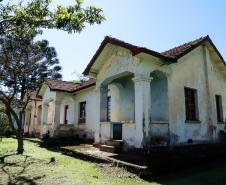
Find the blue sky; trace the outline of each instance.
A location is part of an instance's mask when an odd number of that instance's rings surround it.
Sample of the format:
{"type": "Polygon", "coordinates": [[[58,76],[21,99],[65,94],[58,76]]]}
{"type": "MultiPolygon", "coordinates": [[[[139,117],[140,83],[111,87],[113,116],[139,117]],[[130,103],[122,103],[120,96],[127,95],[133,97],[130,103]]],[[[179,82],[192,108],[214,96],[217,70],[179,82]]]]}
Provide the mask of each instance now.
{"type": "MultiPolygon", "coordinates": [[[[226,1],[222,0],[217,0],[213,1],[209,0],[190,0],[188,1],[182,0],[101,0],[84,0],[84,6],[91,5],[91,4],[99,7],[103,9],[105,16],[107,20],[100,25],[90,26],[88,25],[82,33],[69,34],[63,31],[49,30],[45,30],[43,35],[41,37],[49,40],[51,46],[55,47],[58,53],[58,57],[63,68],[62,74],[64,80],[72,80],[77,79],[76,75],[72,73],[75,71],[82,73],[102,41],[106,35],[109,35],[133,44],[151,49],[157,51],[163,51],[176,46],[208,34],[211,38],[225,59],[226,57],[226,1]]],[[[56,4],[62,4],[66,5],[74,2],[74,0],[56,0],[56,4]]]]}

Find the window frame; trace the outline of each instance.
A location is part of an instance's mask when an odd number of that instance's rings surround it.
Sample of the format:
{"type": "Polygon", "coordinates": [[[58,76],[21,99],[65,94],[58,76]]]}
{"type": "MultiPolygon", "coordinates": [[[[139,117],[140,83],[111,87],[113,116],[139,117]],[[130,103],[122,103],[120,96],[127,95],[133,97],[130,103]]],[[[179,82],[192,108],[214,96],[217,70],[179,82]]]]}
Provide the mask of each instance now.
{"type": "Polygon", "coordinates": [[[86,123],[86,101],[81,101],[83,102],[79,102],[79,123],[86,123]],[[84,112],[83,114],[83,110],[84,108],[84,112]]]}
{"type": "Polygon", "coordinates": [[[68,113],[69,105],[64,105],[64,124],[67,125],[68,123],[68,113]]]}
{"type": "Polygon", "coordinates": [[[185,122],[188,123],[201,123],[199,119],[199,115],[198,98],[198,90],[193,88],[188,87],[184,87],[184,91],[185,105],[185,118],[186,116],[185,122]],[[192,92],[193,92],[193,97],[192,97],[193,99],[191,103],[190,101],[190,106],[188,100],[188,95],[189,91],[192,92]],[[193,108],[193,112],[191,112],[192,110],[193,108]],[[192,116],[190,115],[195,114],[192,116]]]}
{"type": "Polygon", "coordinates": [[[107,99],[107,120],[108,122],[111,121],[111,117],[112,113],[111,115],[112,111],[112,103],[111,96],[108,96],[107,99]],[[109,103],[110,103],[110,104],[109,105],[109,103]]]}
{"type": "Polygon", "coordinates": [[[222,100],[222,96],[217,94],[215,96],[216,112],[217,118],[217,123],[224,123],[223,107],[222,100]]]}

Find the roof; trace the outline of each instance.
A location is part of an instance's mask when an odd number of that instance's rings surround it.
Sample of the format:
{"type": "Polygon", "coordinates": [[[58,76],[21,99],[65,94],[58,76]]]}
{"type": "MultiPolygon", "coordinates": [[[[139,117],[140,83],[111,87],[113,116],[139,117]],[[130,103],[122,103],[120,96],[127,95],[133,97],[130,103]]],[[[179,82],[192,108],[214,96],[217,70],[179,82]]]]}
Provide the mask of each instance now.
{"type": "Polygon", "coordinates": [[[54,91],[61,91],[70,92],[75,90],[78,84],[78,83],[71,82],[59,80],[46,79],[45,81],[49,88],[54,91]]]}
{"type": "Polygon", "coordinates": [[[202,43],[208,40],[209,38],[209,36],[204,36],[206,37],[201,37],[197,39],[186,43],[173,48],[163,52],[161,54],[167,57],[174,58],[172,59],[177,59],[184,55],[196,47],[200,45],[200,43],[202,43]]]}
{"type": "Polygon", "coordinates": [[[168,50],[160,53],[143,47],[139,47],[111,37],[105,37],[100,46],[87,66],[83,73],[84,75],[88,75],[91,68],[102,51],[107,44],[108,43],[109,43],[123,47],[130,50],[134,56],[135,55],[141,53],[141,52],[155,56],[165,60],[168,62],[175,62],[180,58],[188,53],[192,50],[194,49],[205,42],[209,42],[223,62],[225,65],[225,62],[222,56],[213,43],[209,36],[207,35],[208,36],[201,37],[195,40],[186,43],[168,50]]]}
{"type": "Polygon", "coordinates": [[[66,81],[58,80],[46,79],[45,81],[47,85],[50,89],[50,90],[55,91],[70,92],[68,93],[72,92],[75,92],[92,86],[96,84],[96,80],[92,78],[87,81],[85,81],[81,83],[70,82],[66,81]]]}
{"type": "Polygon", "coordinates": [[[95,62],[96,60],[103,50],[108,43],[115,45],[117,45],[127,49],[131,51],[133,55],[136,55],[140,53],[144,53],[152,55],[156,57],[170,61],[173,61],[173,59],[169,57],[165,56],[158,52],[148,49],[144,47],[140,47],[135,45],[130,44],[121,40],[107,36],[104,39],[96,52],[87,66],[84,72],[82,73],[87,76],[92,66],[95,62]]]}
{"type": "Polygon", "coordinates": [[[84,89],[88,88],[92,86],[96,85],[96,79],[92,78],[91,78],[87,81],[85,81],[79,84],[78,85],[74,91],[72,92],[76,92],[81,90],[84,89]]]}

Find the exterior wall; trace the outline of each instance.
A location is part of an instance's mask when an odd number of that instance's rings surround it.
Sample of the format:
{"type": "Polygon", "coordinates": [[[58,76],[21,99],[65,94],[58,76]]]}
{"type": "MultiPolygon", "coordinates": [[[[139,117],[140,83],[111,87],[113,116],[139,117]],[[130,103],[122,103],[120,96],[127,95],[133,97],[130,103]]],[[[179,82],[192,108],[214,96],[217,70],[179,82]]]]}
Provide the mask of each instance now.
{"type": "Polygon", "coordinates": [[[40,137],[42,137],[49,132],[50,132],[51,136],[53,136],[53,111],[54,107],[53,106],[53,102],[56,100],[56,92],[54,91],[49,91],[51,90],[47,87],[46,86],[44,93],[43,91],[42,100],[42,105],[41,122],[41,130],[40,137]],[[52,103],[50,103],[51,101],[52,103]]]}
{"type": "Polygon", "coordinates": [[[216,139],[218,138],[218,134],[220,130],[224,130],[225,124],[219,123],[217,121],[217,115],[216,106],[215,95],[221,95],[222,99],[223,117],[223,118],[225,122],[226,114],[226,80],[225,73],[222,71],[225,71],[225,67],[224,64],[221,63],[221,61],[217,61],[217,59],[210,56],[210,55],[207,49],[206,53],[206,57],[208,66],[209,77],[210,95],[210,102],[212,106],[211,114],[212,118],[212,122],[213,128],[208,130],[212,136],[212,137],[216,139]]]}
{"type": "Polygon", "coordinates": [[[76,122],[75,107],[75,97],[71,94],[64,92],[56,92],[56,101],[59,103],[60,107],[60,122],[57,124],[64,124],[65,112],[65,106],[68,105],[67,117],[68,123],[67,123],[68,125],[73,124],[77,123],[76,122]]]}
{"type": "Polygon", "coordinates": [[[172,65],[172,73],[169,77],[169,83],[168,87],[169,89],[170,121],[171,143],[180,143],[187,142],[190,138],[194,141],[200,142],[205,141],[214,141],[217,137],[217,131],[213,128],[216,126],[218,130],[223,128],[222,124],[216,124],[216,112],[215,95],[217,94],[222,95],[222,101],[224,113],[225,116],[226,92],[226,83],[222,75],[223,73],[217,69],[216,63],[210,57],[208,49],[203,50],[202,45],[180,59],[178,63],[172,65]],[[200,123],[191,122],[186,124],[184,87],[188,87],[193,88],[197,90],[198,99],[198,103],[199,117],[200,123]],[[207,63],[207,74],[209,78],[209,84],[206,77],[205,68],[205,58],[207,63]],[[210,97],[208,94],[208,84],[210,91],[210,97]],[[210,107],[208,103],[210,99],[210,107]]]}
{"type": "Polygon", "coordinates": [[[129,76],[120,79],[115,82],[111,83],[108,87],[109,90],[107,95],[112,97],[112,117],[111,121],[114,122],[127,122],[134,121],[134,97],[134,84],[132,80],[130,79],[133,77],[129,76]]]}
{"type": "Polygon", "coordinates": [[[167,121],[169,120],[168,116],[168,84],[166,74],[165,76],[162,72],[156,71],[151,74],[151,77],[153,77],[153,79],[151,82],[151,107],[150,111],[151,115],[151,120],[154,121],[167,121]]]}
{"type": "MultiPolygon", "coordinates": [[[[96,96],[94,88],[90,87],[92,88],[90,88],[80,91],[79,92],[75,94],[75,117],[76,117],[75,121],[75,125],[80,131],[79,136],[85,138],[90,139],[94,139],[94,134],[96,129],[95,120],[96,118],[97,120],[97,108],[96,96]],[[79,123],[79,120],[80,102],[84,102],[85,100],[86,104],[86,123],[79,123]]],[[[100,130],[96,131],[99,132],[99,131],[100,130]]]]}

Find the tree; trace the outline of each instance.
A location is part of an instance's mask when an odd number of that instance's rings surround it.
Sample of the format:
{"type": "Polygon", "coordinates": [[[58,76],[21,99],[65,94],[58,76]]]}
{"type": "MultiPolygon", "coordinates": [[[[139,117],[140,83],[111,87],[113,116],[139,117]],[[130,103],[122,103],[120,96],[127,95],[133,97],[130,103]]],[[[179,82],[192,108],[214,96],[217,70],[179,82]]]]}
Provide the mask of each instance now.
{"type": "Polygon", "coordinates": [[[45,77],[61,78],[60,72],[61,68],[58,64],[59,62],[56,56],[56,52],[54,48],[49,46],[47,40],[39,41],[34,41],[37,35],[42,34],[42,28],[54,29],[58,29],[66,31],[69,33],[82,31],[85,27],[86,23],[92,24],[96,23],[99,24],[104,20],[104,16],[102,14],[102,10],[92,6],[84,8],[82,6],[82,2],[78,0],[76,1],[75,5],[66,7],[62,6],[57,6],[55,10],[50,10],[49,6],[52,0],[31,0],[27,2],[21,2],[17,5],[9,3],[6,4],[0,3],[0,101],[5,105],[5,112],[9,120],[11,127],[16,133],[18,143],[17,154],[22,154],[24,150],[23,145],[23,122],[24,112],[27,104],[30,100],[30,92],[37,89],[38,85],[42,82],[45,77]],[[17,128],[15,129],[13,125],[14,120],[17,128]],[[26,101],[23,100],[26,95],[26,101]]]}

